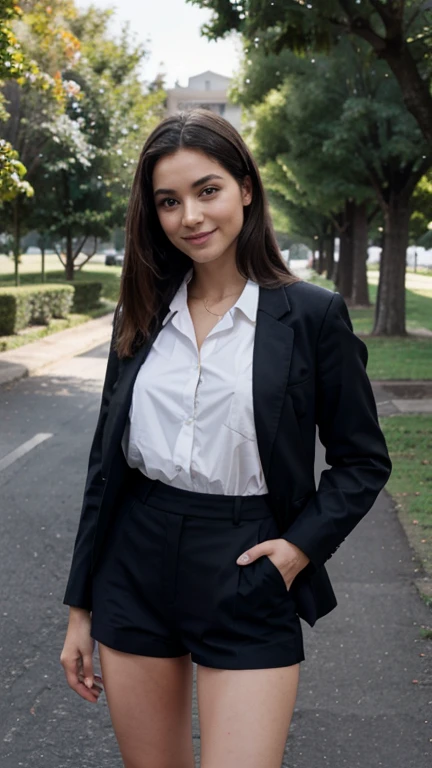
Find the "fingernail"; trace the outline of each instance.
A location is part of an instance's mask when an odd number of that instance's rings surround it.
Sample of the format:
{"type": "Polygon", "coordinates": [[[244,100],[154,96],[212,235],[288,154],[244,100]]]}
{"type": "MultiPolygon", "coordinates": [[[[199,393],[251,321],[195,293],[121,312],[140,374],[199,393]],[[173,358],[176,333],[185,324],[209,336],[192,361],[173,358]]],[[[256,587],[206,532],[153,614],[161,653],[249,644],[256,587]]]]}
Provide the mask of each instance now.
{"type": "Polygon", "coordinates": [[[93,682],[91,678],[85,678],[84,682],[87,688],[91,689],[93,686],[93,682]]]}
{"type": "Polygon", "coordinates": [[[240,563],[244,563],[248,562],[250,558],[249,557],[247,554],[243,554],[243,555],[239,557],[237,562],[240,563]]]}

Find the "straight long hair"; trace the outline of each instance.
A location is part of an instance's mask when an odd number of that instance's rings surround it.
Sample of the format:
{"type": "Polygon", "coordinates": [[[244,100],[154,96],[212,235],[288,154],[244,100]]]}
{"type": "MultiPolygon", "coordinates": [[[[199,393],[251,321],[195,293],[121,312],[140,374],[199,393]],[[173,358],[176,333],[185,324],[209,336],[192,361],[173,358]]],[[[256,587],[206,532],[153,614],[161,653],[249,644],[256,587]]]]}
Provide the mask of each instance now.
{"type": "Polygon", "coordinates": [[[247,146],[235,128],[221,116],[204,109],[194,109],[175,114],[164,119],[148,137],[141,152],[133,182],[127,211],[125,255],[121,283],[119,305],[120,310],[116,314],[115,348],[119,357],[130,357],[152,335],[187,272],[193,265],[193,260],[170,242],[160,224],[155,205],[152,180],[154,167],[161,158],[184,148],[200,151],[219,163],[241,186],[246,176],[250,176],[252,183],[252,201],[244,210],[244,222],[237,241],[236,256],[236,268],[243,278],[251,279],[263,287],[276,288],[299,280],[290,270],[282,258],[274,233],[265,193],[258,168],[247,146]]]}

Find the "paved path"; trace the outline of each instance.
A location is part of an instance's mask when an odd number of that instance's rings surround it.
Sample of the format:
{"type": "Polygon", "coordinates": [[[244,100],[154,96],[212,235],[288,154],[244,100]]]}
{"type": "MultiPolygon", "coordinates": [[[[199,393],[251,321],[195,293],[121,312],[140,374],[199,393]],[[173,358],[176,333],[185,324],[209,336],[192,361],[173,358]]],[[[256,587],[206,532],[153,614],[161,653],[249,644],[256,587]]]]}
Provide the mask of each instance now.
{"type": "MultiPolygon", "coordinates": [[[[5,768],[121,768],[121,763],[113,736],[104,697],[95,708],[83,702],[66,687],[58,660],[66,625],[67,611],[61,604],[78,517],[88,451],[96,419],[107,345],[79,357],[2,389],[0,401],[0,460],[41,432],[51,436],[0,472],[0,486],[2,533],[0,540],[1,651],[0,680],[0,765],[5,768]]],[[[432,624],[432,614],[421,601],[413,584],[416,565],[387,493],[383,491],[372,510],[330,561],[329,567],[339,602],[338,608],[319,622],[313,631],[304,624],[307,661],[302,665],[300,690],[284,761],[284,768],[429,768],[432,760],[432,642],[421,638],[420,627],[432,624]]],[[[199,727],[197,705],[194,691],[194,746],[199,766],[199,727]]],[[[316,472],[317,479],[324,465],[322,448],[318,445],[316,472]]]]}
{"type": "Polygon", "coordinates": [[[0,384],[7,384],[26,376],[36,374],[53,364],[70,359],[74,356],[81,354],[109,340],[111,335],[113,312],[97,319],[89,321],[83,324],[45,337],[39,340],[0,354],[0,384]]]}

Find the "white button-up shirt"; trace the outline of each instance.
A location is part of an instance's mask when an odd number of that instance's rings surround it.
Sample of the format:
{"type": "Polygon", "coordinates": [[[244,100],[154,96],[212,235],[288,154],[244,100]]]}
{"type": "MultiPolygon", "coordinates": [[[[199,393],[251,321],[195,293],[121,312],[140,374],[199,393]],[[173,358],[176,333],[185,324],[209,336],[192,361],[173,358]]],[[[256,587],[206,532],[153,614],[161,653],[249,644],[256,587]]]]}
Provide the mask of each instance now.
{"type": "Polygon", "coordinates": [[[253,411],[252,384],[252,360],[259,292],[259,285],[249,279],[237,301],[209,333],[198,350],[195,331],[187,303],[187,285],[193,274],[192,268],[186,275],[171,303],[162,328],[136,378],[127,426],[123,438],[123,448],[128,464],[141,470],[146,476],[181,489],[212,494],[235,495],[259,495],[268,493],[258,451],[253,411]]]}

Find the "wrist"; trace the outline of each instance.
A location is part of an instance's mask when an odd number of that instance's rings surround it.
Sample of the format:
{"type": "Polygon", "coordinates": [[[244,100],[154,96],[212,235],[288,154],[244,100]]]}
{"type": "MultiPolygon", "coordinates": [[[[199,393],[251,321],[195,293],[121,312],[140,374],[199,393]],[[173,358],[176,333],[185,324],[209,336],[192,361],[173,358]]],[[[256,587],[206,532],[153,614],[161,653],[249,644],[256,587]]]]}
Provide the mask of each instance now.
{"type": "Polygon", "coordinates": [[[310,561],[309,557],[298,547],[292,543],[285,539],[282,540],[288,545],[291,554],[294,554],[295,560],[295,564],[299,571],[308,565],[310,561]]]}
{"type": "Polygon", "coordinates": [[[90,612],[89,610],[73,606],[71,606],[69,610],[69,621],[73,622],[90,621],[90,612]]]}

